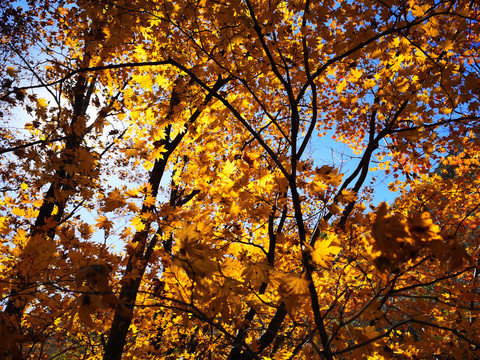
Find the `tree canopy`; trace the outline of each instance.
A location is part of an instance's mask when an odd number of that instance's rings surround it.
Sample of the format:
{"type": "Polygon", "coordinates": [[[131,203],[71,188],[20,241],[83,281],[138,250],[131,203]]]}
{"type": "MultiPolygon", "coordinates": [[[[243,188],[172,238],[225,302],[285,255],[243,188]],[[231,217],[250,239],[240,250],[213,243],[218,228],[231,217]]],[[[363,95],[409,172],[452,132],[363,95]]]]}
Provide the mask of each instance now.
{"type": "Polygon", "coordinates": [[[479,238],[480,215],[480,3],[468,0],[218,0],[61,0],[1,1],[0,146],[0,359],[363,359],[476,359],[480,349],[479,238]],[[373,199],[381,181],[397,196],[390,204],[373,199]],[[315,149],[332,147],[333,157],[315,149]]]}

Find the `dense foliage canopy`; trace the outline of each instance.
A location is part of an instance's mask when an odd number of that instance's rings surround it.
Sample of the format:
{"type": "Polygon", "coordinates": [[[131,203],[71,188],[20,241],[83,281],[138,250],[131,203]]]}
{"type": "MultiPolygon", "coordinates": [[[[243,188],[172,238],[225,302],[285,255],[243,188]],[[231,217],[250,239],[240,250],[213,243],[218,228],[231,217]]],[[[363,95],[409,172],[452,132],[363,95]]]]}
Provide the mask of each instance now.
{"type": "Polygon", "coordinates": [[[468,0],[109,0],[1,1],[0,147],[0,359],[328,359],[476,359],[480,351],[479,237],[480,215],[480,3],[468,0]],[[399,196],[388,204],[378,201],[382,182],[399,196]]]}

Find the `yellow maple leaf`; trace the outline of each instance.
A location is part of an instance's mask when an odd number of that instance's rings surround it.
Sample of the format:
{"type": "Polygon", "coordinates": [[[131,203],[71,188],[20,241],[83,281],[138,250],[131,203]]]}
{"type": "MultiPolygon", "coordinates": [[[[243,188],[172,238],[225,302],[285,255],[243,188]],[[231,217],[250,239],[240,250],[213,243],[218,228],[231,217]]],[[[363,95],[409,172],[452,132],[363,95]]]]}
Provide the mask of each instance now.
{"type": "Polygon", "coordinates": [[[12,208],[12,214],[16,216],[25,216],[25,210],[17,207],[13,207],[15,208],[12,208]]]}
{"type": "Polygon", "coordinates": [[[309,291],[309,281],[303,277],[293,276],[277,276],[277,281],[279,282],[278,291],[281,296],[285,298],[294,295],[306,295],[309,291]]]}
{"type": "Polygon", "coordinates": [[[167,151],[165,147],[165,145],[160,145],[162,146],[157,146],[153,151],[153,155],[156,161],[163,159],[164,155],[163,154],[167,151]]]}
{"type": "Polygon", "coordinates": [[[229,210],[230,215],[235,216],[236,216],[241,213],[241,209],[237,202],[232,200],[229,210]]]}
{"type": "Polygon", "coordinates": [[[6,70],[7,74],[11,77],[15,77],[14,78],[18,77],[18,71],[14,68],[10,66],[8,66],[6,70]]]}
{"type": "Polygon", "coordinates": [[[145,226],[144,222],[142,221],[141,217],[136,217],[131,220],[131,224],[135,227],[136,231],[140,231],[144,230],[145,226]]]}
{"type": "Polygon", "coordinates": [[[340,214],[342,212],[342,208],[339,205],[335,204],[330,204],[332,205],[328,205],[327,207],[329,210],[331,214],[336,215],[340,214]]]}
{"type": "Polygon", "coordinates": [[[345,88],[346,88],[347,84],[346,80],[341,80],[343,81],[339,82],[336,88],[337,93],[342,93],[345,88]]]}
{"type": "Polygon", "coordinates": [[[146,160],[142,164],[145,169],[145,170],[150,171],[153,169],[154,165],[154,163],[150,161],[146,160]]]}
{"type": "Polygon", "coordinates": [[[256,263],[252,262],[249,262],[242,272],[242,276],[245,282],[250,284],[253,286],[258,286],[262,283],[266,283],[268,280],[271,267],[269,264],[261,262],[256,263]]]}
{"type": "Polygon", "coordinates": [[[125,194],[129,197],[130,197],[134,198],[139,196],[140,192],[141,191],[137,188],[132,188],[134,189],[127,189],[125,192],[125,194]]]}
{"type": "Polygon", "coordinates": [[[359,79],[362,75],[362,70],[357,68],[355,68],[351,70],[351,75],[354,80],[355,80],[359,79]]]}
{"type": "Polygon", "coordinates": [[[327,261],[331,261],[343,249],[340,247],[332,244],[336,239],[335,235],[328,234],[325,238],[317,240],[314,246],[314,250],[311,253],[311,255],[313,262],[323,267],[328,267],[327,261]]]}
{"type": "Polygon", "coordinates": [[[134,76],[134,80],[144,89],[150,89],[152,86],[153,81],[151,75],[147,74],[140,74],[142,75],[138,75],[134,76]]]}
{"type": "Polygon", "coordinates": [[[9,223],[9,219],[6,217],[0,217],[0,234],[6,235],[7,234],[10,232],[9,223]]]}
{"type": "Polygon", "coordinates": [[[144,201],[144,204],[151,206],[155,206],[156,202],[156,198],[152,196],[147,196],[144,201]]]}
{"type": "Polygon", "coordinates": [[[355,201],[357,197],[355,192],[351,190],[342,190],[342,191],[338,199],[339,203],[344,204],[346,204],[355,201]]]}
{"type": "Polygon", "coordinates": [[[104,230],[109,231],[112,229],[113,225],[113,223],[112,222],[108,220],[106,216],[100,216],[96,221],[96,227],[98,227],[100,229],[106,229],[104,230]]]}
{"type": "Polygon", "coordinates": [[[37,101],[37,105],[40,107],[46,107],[48,104],[46,100],[42,98],[38,98],[37,101]]]}
{"type": "Polygon", "coordinates": [[[226,176],[230,178],[233,174],[236,169],[236,165],[234,161],[226,161],[223,168],[222,173],[226,176]]]}

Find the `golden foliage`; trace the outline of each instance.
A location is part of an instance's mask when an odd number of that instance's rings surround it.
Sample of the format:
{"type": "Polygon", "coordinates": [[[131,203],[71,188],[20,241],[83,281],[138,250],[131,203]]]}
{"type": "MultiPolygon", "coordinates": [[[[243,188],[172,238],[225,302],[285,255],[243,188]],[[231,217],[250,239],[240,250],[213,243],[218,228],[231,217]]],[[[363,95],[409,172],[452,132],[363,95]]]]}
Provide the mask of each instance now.
{"type": "Polygon", "coordinates": [[[476,358],[480,343],[478,280],[480,208],[479,76],[480,7],[471,0],[444,1],[392,0],[387,1],[203,0],[21,1],[2,1],[1,27],[0,124],[0,358],[177,359],[263,359],[476,358]],[[379,201],[392,198],[391,207],[379,201]]]}

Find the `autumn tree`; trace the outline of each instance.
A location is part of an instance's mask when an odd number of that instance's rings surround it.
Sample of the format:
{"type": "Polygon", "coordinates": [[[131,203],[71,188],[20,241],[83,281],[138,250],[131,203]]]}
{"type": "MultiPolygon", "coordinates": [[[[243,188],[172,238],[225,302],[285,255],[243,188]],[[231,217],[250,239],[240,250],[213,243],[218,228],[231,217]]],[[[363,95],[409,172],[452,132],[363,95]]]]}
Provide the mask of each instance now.
{"type": "Polygon", "coordinates": [[[6,8],[5,15],[19,27],[12,33],[2,29],[3,77],[1,98],[5,116],[31,117],[16,136],[6,124],[2,129],[2,245],[0,358],[119,358],[200,359],[474,358],[480,346],[478,275],[478,210],[479,32],[480,7],[473,1],[213,1],[155,1],[125,0],[45,2],[43,7],[6,8]],[[390,177],[390,190],[400,195],[391,205],[373,201],[374,171],[390,177]],[[348,164],[329,162],[312,149],[323,144],[334,148],[341,143],[351,152],[348,164]],[[443,177],[435,169],[454,166],[455,176],[443,177]],[[28,26],[39,30],[34,33],[23,30],[28,26]]]}

